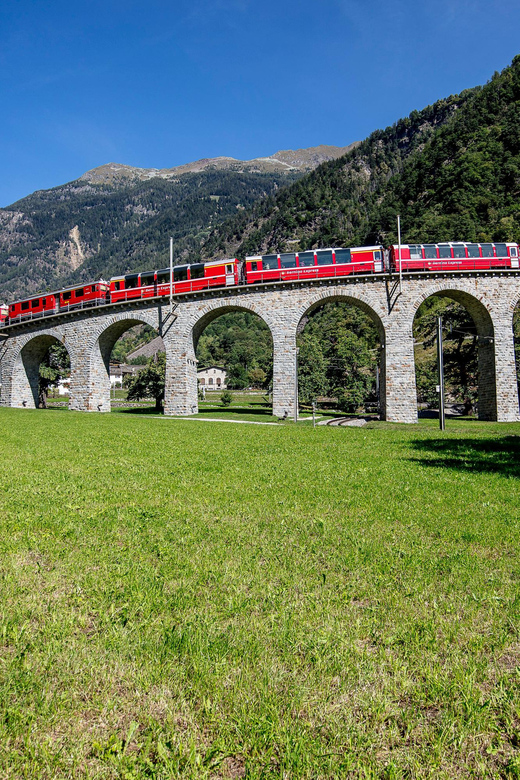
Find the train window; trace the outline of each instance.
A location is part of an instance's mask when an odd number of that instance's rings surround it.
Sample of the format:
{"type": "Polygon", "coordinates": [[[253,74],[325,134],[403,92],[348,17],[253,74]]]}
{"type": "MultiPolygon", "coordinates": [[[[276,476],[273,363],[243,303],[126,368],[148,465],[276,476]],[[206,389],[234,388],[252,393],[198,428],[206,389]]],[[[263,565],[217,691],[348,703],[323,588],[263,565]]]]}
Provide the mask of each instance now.
{"type": "Polygon", "coordinates": [[[44,299],[43,297],[42,302],[42,306],[45,307],[47,302],[45,297],[44,299]]]}
{"type": "Polygon", "coordinates": [[[27,301],[21,303],[21,310],[28,310],[29,308],[29,302],[27,301]]]}
{"type": "Polygon", "coordinates": [[[421,245],[409,245],[410,254],[410,258],[413,259],[422,259],[422,249],[421,245]]]}
{"type": "Polygon", "coordinates": [[[425,258],[428,259],[432,259],[437,258],[437,249],[435,245],[424,245],[425,258]]]}
{"type": "Polygon", "coordinates": [[[511,248],[510,246],[510,256],[513,257],[517,257],[517,248],[516,246],[512,246],[511,248]]]}
{"type": "Polygon", "coordinates": [[[497,257],[506,257],[508,256],[506,244],[495,244],[496,254],[497,257]]]}
{"type": "Polygon", "coordinates": [[[439,245],[439,257],[442,258],[451,258],[451,247],[446,245],[439,245]]]}
{"type": "Polygon", "coordinates": [[[266,270],[271,270],[278,269],[278,259],[277,255],[268,255],[262,257],[263,269],[266,270]]]}
{"type": "Polygon", "coordinates": [[[453,254],[455,258],[465,258],[465,247],[462,245],[456,245],[454,246],[453,247],[453,254]]]}
{"type": "Polygon", "coordinates": [[[204,264],[191,264],[190,267],[190,273],[191,279],[197,279],[204,278],[204,264]]]}
{"type": "Polygon", "coordinates": [[[332,252],[333,251],[329,250],[325,251],[317,251],[317,259],[318,265],[329,265],[333,263],[332,252]]]}
{"type": "Polygon", "coordinates": [[[70,300],[72,292],[70,291],[68,291],[63,293],[63,300],[70,300]]]}
{"type": "Polygon", "coordinates": [[[187,279],[187,266],[178,266],[174,268],[174,282],[184,281],[188,280],[187,279]]]}
{"type": "Polygon", "coordinates": [[[493,246],[492,244],[481,244],[482,254],[483,257],[490,257],[490,258],[494,257],[493,246]]]}
{"type": "Polygon", "coordinates": [[[157,283],[159,284],[163,284],[170,283],[170,273],[169,269],[162,269],[164,270],[157,271],[157,283]]]}
{"type": "Polygon", "coordinates": [[[154,284],[155,279],[155,275],[152,271],[151,273],[141,274],[141,286],[150,286],[154,284]]]}
{"type": "Polygon", "coordinates": [[[307,267],[314,266],[314,251],[308,251],[299,254],[299,267],[307,267]]]}
{"type": "Polygon", "coordinates": [[[280,255],[281,268],[296,268],[296,257],[295,253],[286,253],[280,255]]]}
{"type": "Polygon", "coordinates": [[[382,257],[381,256],[381,251],[379,250],[375,250],[374,253],[374,260],[377,261],[381,261],[382,257]]]}
{"type": "Polygon", "coordinates": [[[74,291],[75,295],[76,298],[81,297],[84,295],[84,288],[80,288],[74,291]]]}
{"type": "Polygon", "coordinates": [[[40,303],[40,299],[33,299],[31,302],[31,308],[38,308],[40,303]]]}
{"type": "Polygon", "coordinates": [[[121,284],[120,281],[116,281],[114,284],[114,289],[117,291],[121,289],[120,284],[121,284]]]}
{"type": "Polygon", "coordinates": [[[351,254],[350,249],[336,249],[335,253],[336,259],[336,264],[340,263],[343,264],[351,262],[351,254]]]}
{"type": "Polygon", "coordinates": [[[467,247],[468,257],[472,258],[476,258],[480,257],[479,245],[477,244],[468,244],[467,247]]]}
{"type": "Polygon", "coordinates": [[[134,274],[130,275],[124,276],[125,286],[126,289],[130,289],[137,288],[139,284],[139,275],[137,274],[134,274]]]}

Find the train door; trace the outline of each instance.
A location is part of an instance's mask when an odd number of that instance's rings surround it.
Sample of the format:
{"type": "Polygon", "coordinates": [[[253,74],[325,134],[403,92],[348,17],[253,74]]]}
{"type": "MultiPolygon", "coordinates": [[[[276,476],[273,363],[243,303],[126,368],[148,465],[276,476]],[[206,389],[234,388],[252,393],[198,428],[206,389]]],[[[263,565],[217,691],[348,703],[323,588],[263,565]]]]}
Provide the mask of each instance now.
{"type": "Polygon", "coordinates": [[[511,268],[519,268],[518,246],[510,246],[510,250],[511,268]]]}
{"type": "Polygon", "coordinates": [[[225,271],[226,286],[231,286],[235,284],[235,279],[234,266],[233,262],[228,264],[226,264],[225,271]]]}

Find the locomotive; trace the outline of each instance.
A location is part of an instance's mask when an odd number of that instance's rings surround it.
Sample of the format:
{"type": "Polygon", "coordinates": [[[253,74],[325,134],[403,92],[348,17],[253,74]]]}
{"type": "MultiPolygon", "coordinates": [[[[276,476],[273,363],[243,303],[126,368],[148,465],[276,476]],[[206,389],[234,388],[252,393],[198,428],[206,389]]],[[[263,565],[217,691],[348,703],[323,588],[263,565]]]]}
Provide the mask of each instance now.
{"type": "Polygon", "coordinates": [[[160,297],[215,288],[268,283],[283,281],[300,281],[325,278],[344,277],[351,274],[372,274],[408,272],[461,271],[519,269],[519,245],[515,243],[492,243],[444,242],[436,244],[412,244],[392,245],[386,250],[382,245],[346,248],[327,248],[288,253],[249,256],[243,261],[230,259],[174,266],[172,280],[169,268],[112,277],[109,282],[100,280],[54,292],[41,294],[6,305],[0,303],[0,326],[83,308],[133,300],[160,297]]]}

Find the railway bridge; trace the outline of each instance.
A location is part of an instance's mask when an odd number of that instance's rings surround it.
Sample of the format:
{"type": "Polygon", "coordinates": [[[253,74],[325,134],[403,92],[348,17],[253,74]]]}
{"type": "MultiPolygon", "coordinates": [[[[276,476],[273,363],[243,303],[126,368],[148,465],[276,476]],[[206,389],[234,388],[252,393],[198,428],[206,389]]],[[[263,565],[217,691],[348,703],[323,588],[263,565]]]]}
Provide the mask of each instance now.
{"type": "Polygon", "coordinates": [[[138,324],[149,324],[163,337],[166,353],[165,415],[189,415],[198,410],[195,349],[200,335],[210,322],[226,312],[241,310],[253,312],[264,320],[271,332],[273,343],[273,414],[294,416],[297,360],[296,337],[307,317],[315,309],[331,301],[344,301],[363,309],[375,323],[380,339],[380,392],[382,417],[388,421],[410,423],[417,422],[416,389],[412,327],[415,315],[422,302],[433,295],[447,296],[462,304],[472,316],[478,333],[479,417],[484,420],[515,421],[520,420],[512,323],[514,310],[520,301],[520,271],[505,270],[451,273],[404,273],[401,288],[395,276],[380,274],[308,281],[275,282],[261,285],[220,288],[175,296],[172,314],[166,298],[153,298],[72,311],[5,327],[0,332],[0,406],[35,408],[38,403],[38,368],[50,344],[58,341],[66,346],[71,360],[70,410],[108,412],[110,408],[109,358],[114,344],[125,331],[138,324]]]}

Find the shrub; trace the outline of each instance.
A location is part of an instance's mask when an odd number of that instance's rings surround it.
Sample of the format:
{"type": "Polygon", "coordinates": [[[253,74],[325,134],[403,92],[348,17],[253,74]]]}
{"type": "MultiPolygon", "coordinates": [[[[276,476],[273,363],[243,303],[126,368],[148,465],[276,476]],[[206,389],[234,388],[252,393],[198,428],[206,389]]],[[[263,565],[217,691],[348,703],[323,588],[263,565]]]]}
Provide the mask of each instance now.
{"type": "Polygon", "coordinates": [[[221,394],[220,399],[223,406],[228,406],[232,403],[233,398],[232,394],[228,391],[226,390],[221,394]]]}

